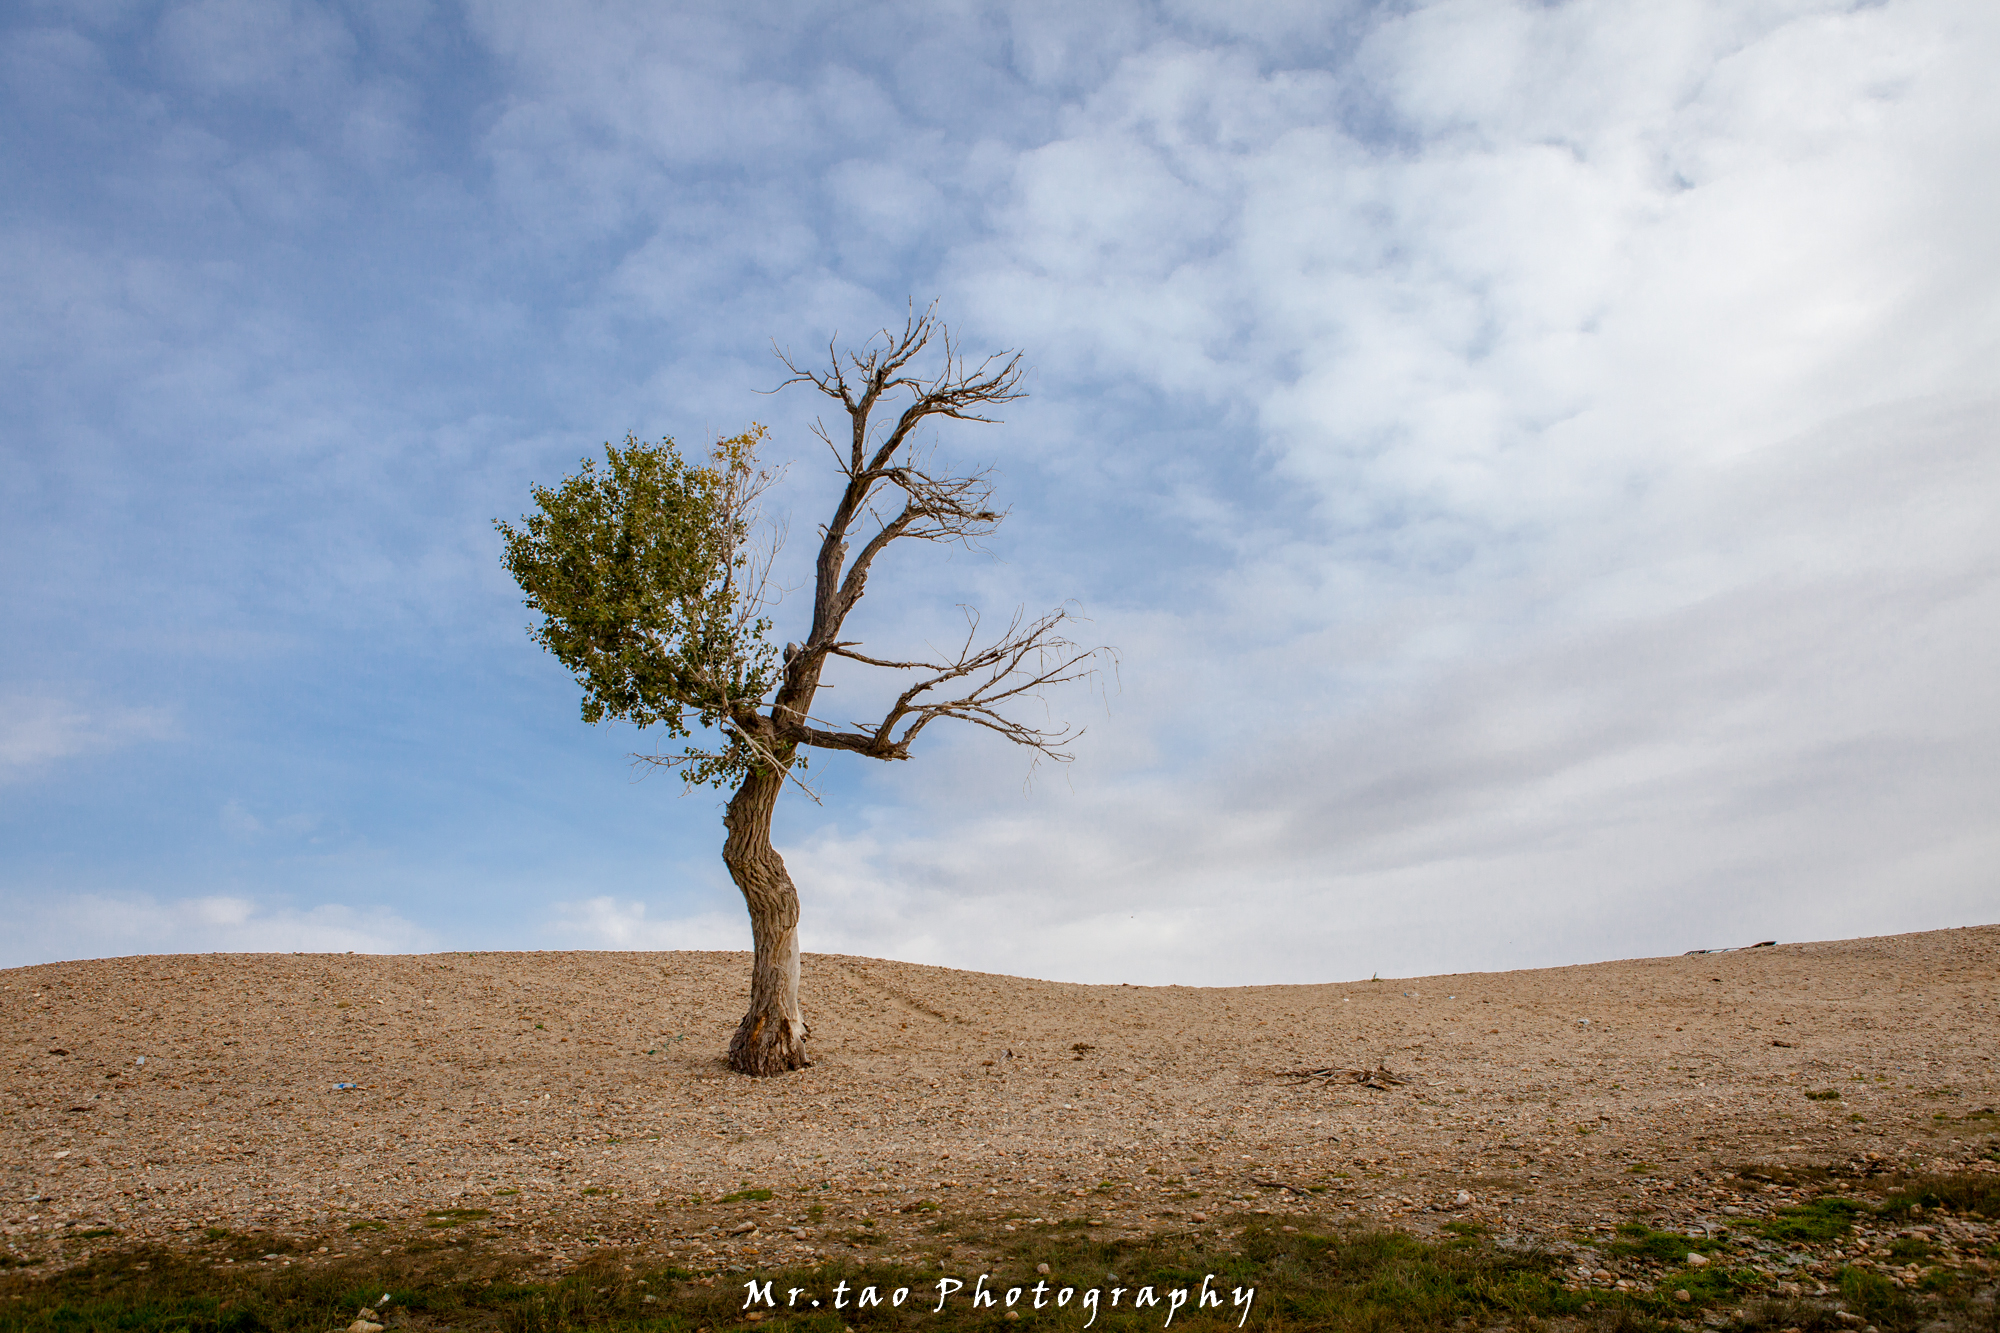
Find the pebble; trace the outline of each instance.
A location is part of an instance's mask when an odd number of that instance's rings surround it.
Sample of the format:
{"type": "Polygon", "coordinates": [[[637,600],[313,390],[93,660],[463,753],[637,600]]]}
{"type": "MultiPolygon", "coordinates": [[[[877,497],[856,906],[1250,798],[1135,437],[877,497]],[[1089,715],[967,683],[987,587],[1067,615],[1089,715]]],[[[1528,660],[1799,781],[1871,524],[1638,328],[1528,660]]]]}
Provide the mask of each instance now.
{"type": "Polygon", "coordinates": [[[1712,1261],[1707,1255],[1697,1252],[1691,1252],[1686,1255],[1685,1261],[1688,1266],[1699,1269],[1708,1266],[1712,1261]]]}

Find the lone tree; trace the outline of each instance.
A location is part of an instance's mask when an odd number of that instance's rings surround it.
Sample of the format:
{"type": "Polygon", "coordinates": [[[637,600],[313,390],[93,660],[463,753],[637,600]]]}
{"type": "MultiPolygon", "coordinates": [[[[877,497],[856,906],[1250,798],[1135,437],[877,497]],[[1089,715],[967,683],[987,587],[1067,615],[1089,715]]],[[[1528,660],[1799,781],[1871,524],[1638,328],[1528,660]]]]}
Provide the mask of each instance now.
{"type": "Polygon", "coordinates": [[[896,541],[974,544],[999,526],[988,474],[936,475],[917,456],[914,433],[932,417],[991,423],[987,411],[1023,396],[1019,352],[967,363],[932,307],[850,353],[830,342],[828,370],[805,371],[781,354],[793,384],[809,384],[839,402],[849,419],[840,437],[816,423],[845,480],[822,535],[815,567],[810,627],[803,640],[772,649],[770,613],[777,601],[768,578],[774,548],[756,549],[757,503],[776,477],[757,462],[762,427],[717,443],[705,464],[689,463],[672,443],[607,445],[603,470],[590,458],[558,488],[534,487],[537,509],[517,528],[500,521],[506,564],[543,620],[530,634],[573,672],[584,691],[584,720],[621,719],[686,739],[706,730],[716,739],[673,754],[636,757],[678,768],[689,784],[735,785],[726,813],[723,859],[749,907],[755,951],[749,1008],[730,1044],[729,1064],[742,1074],[769,1075],[809,1065],[799,994],[798,893],[769,836],[775,803],[809,746],[901,761],[935,719],[971,721],[1041,755],[1064,761],[1076,731],[1030,725],[1012,713],[1046,687],[1092,675],[1099,648],[1083,649],[1064,635],[1071,614],[1062,608],[1031,620],[1017,612],[1001,634],[982,639],[976,613],[956,650],[935,660],[897,660],[865,654],[861,640],[842,637],[878,557],[896,541]],[[823,673],[836,656],[907,679],[879,721],[833,726],[813,713],[823,673]],[[939,364],[928,378],[913,367],[934,347],[939,364]],[[890,426],[877,421],[906,399],[890,426]]]}

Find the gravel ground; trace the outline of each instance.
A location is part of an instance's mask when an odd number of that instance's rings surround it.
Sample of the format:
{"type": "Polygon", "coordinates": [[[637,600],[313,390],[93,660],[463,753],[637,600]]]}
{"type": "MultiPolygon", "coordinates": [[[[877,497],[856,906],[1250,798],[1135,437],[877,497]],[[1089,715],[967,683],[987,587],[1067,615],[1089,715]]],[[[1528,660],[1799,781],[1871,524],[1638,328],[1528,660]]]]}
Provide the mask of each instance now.
{"type": "Polygon", "coordinates": [[[605,1245],[717,1271],[853,1253],[930,1262],[1009,1229],[1065,1224],[1105,1235],[1222,1227],[1258,1211],[1304,1226],[1367,1222],[1425,1231],[1456,1217],[1529,1238],[1571,1236],[1639,1215],[1665,1227],[1769,1211],[1786,1191],[1735,1174],[1751,1163],[1995,1170],[2000,926],[1550,969],[1317,985],[1222,988],[1079,986],[841,956],[808,955],[803,982],[816,1066],[770,1081],[731,1076],[721,1059],[747,987],[747,954],[165,955],[1,970],[0,1221],[9,1263],[45,1265],[137,1238],[192,1243],[213,1226],[305,1240],[304,1254],[468,1241],[563,1265],[605,1245]]]}

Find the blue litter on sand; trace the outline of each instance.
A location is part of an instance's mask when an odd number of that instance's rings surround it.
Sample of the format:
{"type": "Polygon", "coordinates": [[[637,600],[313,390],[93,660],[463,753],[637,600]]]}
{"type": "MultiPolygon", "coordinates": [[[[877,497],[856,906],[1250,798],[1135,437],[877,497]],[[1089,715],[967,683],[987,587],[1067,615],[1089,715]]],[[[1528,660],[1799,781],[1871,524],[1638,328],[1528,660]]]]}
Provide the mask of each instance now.
{"type": "Polygon", "coordinates": [[[333,1090],[352,1090],[357,1088],[357,1084],[350,1082],[344,1082],[333,1085],[333,1090]]]}

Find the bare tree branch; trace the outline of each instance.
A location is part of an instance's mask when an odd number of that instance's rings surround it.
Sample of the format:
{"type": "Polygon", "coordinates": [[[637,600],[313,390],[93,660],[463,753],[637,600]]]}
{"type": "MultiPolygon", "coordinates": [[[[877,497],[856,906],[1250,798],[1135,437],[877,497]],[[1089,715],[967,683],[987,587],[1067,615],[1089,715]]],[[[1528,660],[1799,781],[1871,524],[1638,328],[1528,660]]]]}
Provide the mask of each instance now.
{"type": "Polygon", "coordinates": [[[989,644],[977,645],[979,617],[968,609],[968,634],[957,652],[945,661],[901,661],[873,658],[844,643],[829,645],[828,653],[880,668],[931,673],[904,689],[878,724],[855,724],[857,730],[837,732],[802,724],[799,742],[817,747],[849,750],[884,759],[908,759],[911,742],[935,719],[954,718],[987,728],[1019,744],[1065,763],[1070,757],[1060,749],[1082,734],[1080,729],[1032,726],[1000,711],[1001,706],[1055,685],[1095,675],[1097,657],[1111,651],[1103,647],[1082,648],[1061,633],[1061,627],[1075,618],[1065,608],[1027,623],[1018,611],[1003,634],[989,644]],[[957,692],[944,689],[956,681],[962,686],[957,692]]]}
{"type": "Polygon", "coordinates": [[[787,647],[783,676],[766,716],[736,718],[737,734],[762,736],[767,751],[783,754],[798,745],[845,750],[885,760],[907,758],[913,741],[936,719],[951,718],[976,724],[1049,758],[1069,759],[1061,749],[1081,733],[1066,726],[1035,726],[1009,714],[1047,687],[1093,676],[1103,648],[1082,648],[1063,634],[1072,614],[1061,609],[1029,622],[1019,612],[995,640],[980,644],[978,615],[969,612],[965,641],[940,660],[902,662],[869,656],[841,631],[862,596],[877,558],[899,539],[978,545],[1006,516],[994,507],[990,473],[953,474],[914,454],[915,434],[927,419],[995,422],[995,409],[1022,396],[1025,370],[1019,352],[1001,352],[972,362],[963,356],[933,305],[910,313],[901,331],[885,329],[855,350],[843,352],[836,339],[828,343],[823,368],[805,368],[774,347],[790,375],[779,385],[808,384],[838,403],[849,419],[841,441],[822,421],[813,430],[834,454],[846,481],[824,529],[815,565],[812,626],[803,643],[787,647]],[[876,723],[830,726],[811,715],[827,660],[839,656],[873,667],[919,673],[876,723]],[[890,401],[908,398],[885,430],[875,425],[890,401]],[[942,353],[933,374],[920,374],[916,368],[925,353],[942,353]]]}

